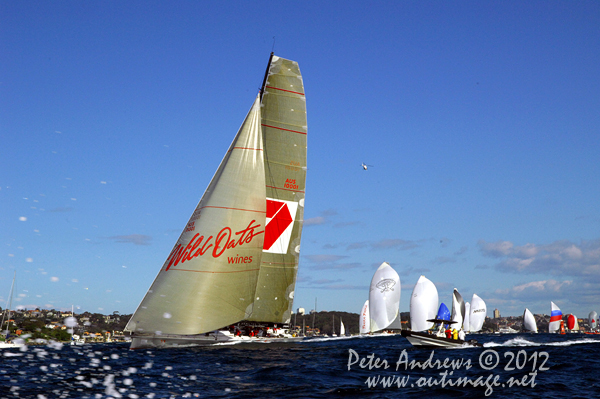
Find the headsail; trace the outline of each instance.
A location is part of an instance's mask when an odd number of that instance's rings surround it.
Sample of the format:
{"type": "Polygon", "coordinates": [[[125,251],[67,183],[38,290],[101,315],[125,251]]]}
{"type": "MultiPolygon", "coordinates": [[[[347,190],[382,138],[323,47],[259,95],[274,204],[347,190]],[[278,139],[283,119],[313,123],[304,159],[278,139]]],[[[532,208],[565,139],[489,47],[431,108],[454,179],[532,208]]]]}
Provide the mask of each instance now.
{"type": "Polygon", "coordinates": [[[557,332],[559,331],[562,319],[562,313],[558,306],[552,302],[551,303],[551,313],[550,322],[548,327],[550,333],[557,332]]]}
{"type": "Polygon", "coordinates": [[[374,275],[371,282],[369,296],[370,330],[372,332],[379,331],[387,328],[398,317],[401,292],[400,278],[397,273],[387,262],[383,262],[377,270],[374,275]]]}
{"type": "Polygon", "coordinates": [[[432,328],[434,323],[427,321],[435,318],[438,307],[438,292],[434,284],[422,274],[419,278],[413,290],[410,302],[410,309],[411,331],[424,331],[432,328]]]}
{"type": "Polygon", "coordinates": [[[263,254],[254,299],[254,308],[248,320],[265,322],[286,323],[290,321],[299,257],[301,233],[303,224],[306,172],[307,130],[306,105],[303,82],[298,63],[272,55],[267,70],[262,90],[261,126],[263,131],[264,159],[267,205],[266,223],[263,254]]]}
{"type": "Polygon", "coordinates": [[[198,334],[211,331],[242,320],[251,315],[264,238],[266,209],[262,135],[259,97],[257,97],[244,122],[176,244],[143,300],[127,325],[125,330],[145,334],[198,334]]]}

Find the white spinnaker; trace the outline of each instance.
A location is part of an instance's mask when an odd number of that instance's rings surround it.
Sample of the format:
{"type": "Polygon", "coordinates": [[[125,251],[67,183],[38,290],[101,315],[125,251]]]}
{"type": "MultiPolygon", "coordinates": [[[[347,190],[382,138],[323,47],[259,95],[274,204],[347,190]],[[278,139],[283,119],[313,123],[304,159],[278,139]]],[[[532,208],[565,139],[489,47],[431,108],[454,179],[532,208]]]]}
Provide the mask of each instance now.
{"type": "Polygon", "coordinates": [[[433,327],[433,322],[429,322],[426,320],[435,319],[436,317],[439,299],[437,289],[433,283],[421,274],[412,292],[410,303],[410,309],[411,331],[424,331],[433,327]]]}
{"type": "Polygon", "coordinates": [[[526,308],[524,312],[523,319],[523,328],[524,330],[537,333],[538,331],[536,321],[534,316],[529,309],[526,308]]]}
{"type": "Polygon", "coordinates": [[[367,300],[363,306],[360,314],[359,323],[359,330],[360,334],[366,334],[370,333],[370,326],[369,305],[369,300],[367,300]]]}
{"type": "Polygon", "coordinates": [[[473,295],[470,305],[470,315],[469,319],[470,325],[470,332],[477,332],[481,330],[483,326],[487,312],[487,308],[485,303],[478,295],[474,294],[473,295]]]}
{"type": "Polygon", "coordinates": [[[588,320],[590,328],[590,329],[594,330],[597,328],[598,324],[598,316],[597,312],[593,311],[592,311],[589,313],[588,320]]]}
{"type": "Polygon", "coordinates": [[[400,279],[397,273],[387,262],[383,262],[377,270],[374,275],[371,282],[369,296],[370,330],[372,332],[379,331],[385,329],[391,325],[398,315],[401,290],[400,279]]]}

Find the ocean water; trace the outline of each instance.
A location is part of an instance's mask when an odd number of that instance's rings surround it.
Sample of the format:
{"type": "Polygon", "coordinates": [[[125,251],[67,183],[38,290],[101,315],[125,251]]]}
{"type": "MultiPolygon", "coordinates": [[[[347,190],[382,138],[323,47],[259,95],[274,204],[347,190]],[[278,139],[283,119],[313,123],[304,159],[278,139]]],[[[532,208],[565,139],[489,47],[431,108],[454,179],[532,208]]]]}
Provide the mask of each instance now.
{"type": "Polygon", "coordinates": [[[483,348],[436,349],[415,349],[401,336],[322,338],[287,344],[244,344],[160,350],[129,350],[127,344],[101,344],[74,346],[56,344],[45,346],[30,346],[23,349],[3,349],[0,353],[0,398],[182,398],[186,397],[245,398],[329,398],[333,397],[474,398],[488,397],[497,398],[600,398],[600,335],[569,334],[565,335],[536,334],[486,335],[467,336],[485,344],[483,348]]]}

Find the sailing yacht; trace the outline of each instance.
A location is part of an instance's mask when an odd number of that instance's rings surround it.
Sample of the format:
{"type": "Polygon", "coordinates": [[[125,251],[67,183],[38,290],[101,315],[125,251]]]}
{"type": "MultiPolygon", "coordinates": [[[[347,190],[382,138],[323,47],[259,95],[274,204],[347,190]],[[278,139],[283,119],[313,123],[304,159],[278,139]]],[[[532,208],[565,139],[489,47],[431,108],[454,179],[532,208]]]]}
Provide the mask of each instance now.
{"type": "Polygon", "coordinates": [[[549,332],[550,333],[558,333],[561,327],[562,321],[562,313],[559,307],[553,302],[551,302],[551,316],[550,321],[548,326],[549,332]]]}
{"type": "Polygon", "coordinates": [[[0,323],[0,331],[4,325],[4,321],[6,320],[6,330],[1,332],[3,336],[4,334],[5,340],[0,342],[0,349],[7,348],[19,348],[24,346],[23,339],[19,338],[15,341],[9,340],[9,329],[11,314],[12,303],[12,299],[14,291],[14,286],[16,278],[16,270],[14,274],[9,295],[7,301],[7,305],[3,315],[2,321],[0,323]]]}
{"type": "Polygon", "coordinates": [[[527,308],[526,308],[523,315],[523,321],[522,330],[525,332],[530,332],[537,333],[538,331],[537,324],[534,316],[531,311],[527,308]]]}
{"type": "Polygon", "coordinates": [[[298,63],[271,54],[260,91],[209,185],[170,254],[126,327],[132,334],[131,348],[188,346],[247,339],[268,333],[268,327],[282,339],[292,339],[292,334],[282,334],[278,328],[290,322],[299,258],[305,193],[307,137],[306,107],[303,82],[298,63]]]}

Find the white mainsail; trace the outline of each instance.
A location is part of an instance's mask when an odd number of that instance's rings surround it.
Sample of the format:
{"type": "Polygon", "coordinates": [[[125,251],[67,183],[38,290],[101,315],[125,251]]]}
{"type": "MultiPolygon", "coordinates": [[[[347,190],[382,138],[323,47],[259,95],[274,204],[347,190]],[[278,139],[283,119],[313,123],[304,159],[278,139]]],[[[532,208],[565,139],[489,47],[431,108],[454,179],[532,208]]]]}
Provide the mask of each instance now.
{"type": "Polygon", "coordinates": [[[271,55],[263,87],[175,246],[126,327],[135,336],[176,340],[178,336],[192,336],[207,333],[243,320],[282,323],[289,322],[297,270],[303,217],[306,164],[306,111],[302,79],[296,62],[271,55]]]}
{"type": "Polygon", "coordinates": [[[478,295],[474,294],[470,303],[470,314],[469,318],[470,328],[470,332],[477,332],[481,330],[485,321],[486,316],[487,312],[487,308],[485,302],[478,295]]]}
{"type": "Polygon", "coordinates": [[[551,302],[551,313],[550,322],[548,328],[550,333],[557,332],[560,330],[560,327],[562,319],[562,313],[558,306],[553,302],[551,302]]]}
{"type": "Polygon", "coordinates": [[[537,333],[538,331],[536,321],[534,316],[528,308],[526,308],[523,315],[523,330],[537,333]]]}
{"type": "Polygon", "coordinates": [[[463,324],[464,317],[465,313],[465,305],[464,301],[462,297],[455,287],[453,293],[451,320],[456,322],[456,324],[452,324],[454,328],[460,329],[463,324]]]}
{"type": "Polygon", "coordinates": [[[359,333],[362,334],[366,334],[370,333],[370,325],[369,304],[369,300],[366,300],[365,304],[364,304],[360,313],[359,324],[359,333]]]}
{"type": "Polygon", "coordinates": [[[369,296],[370,331],[373,332],[385,329],[392,324],[397,317],[399,312],[399,306],[401,291],[400,279],[397,273],[387,262],[383,262],[376,271],[371,282],[369,296]]]}
{"type": "Polygon", "coordinates": [[[436,318],[438,307],[438,293],[437,289],[433,283],[421,274],[413,290],[410,303],[410,309],[411,331],[424,331],[433,327],[433,323],[426,320],[428,320],[436,318]]]}
{"type": "Polygon", "coordinates": [[[345,334],[345,327],[343,322],[340,318],[340,334],[338,335],[343,336],[345,336],[346,332],[345,334]]]}

